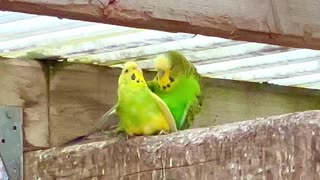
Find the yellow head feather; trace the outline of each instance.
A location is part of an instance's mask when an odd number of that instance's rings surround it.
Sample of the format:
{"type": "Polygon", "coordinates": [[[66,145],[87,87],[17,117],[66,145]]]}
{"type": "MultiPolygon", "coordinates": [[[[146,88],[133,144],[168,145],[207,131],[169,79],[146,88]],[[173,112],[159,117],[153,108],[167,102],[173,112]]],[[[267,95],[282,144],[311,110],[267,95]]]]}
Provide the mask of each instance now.
{"type": "Polygon", "coordinates": [[[126,69],[134,69],[138,67],[137,63],[133,61],[127,61],[124,65],[123,69],[125,70],[126,69]]]}
{"type": "Polygon", "coordinates": [[[167,55],[165,54],[161,55],[160,55],[155,58],[154,61],[155,68],[157,69],[158,83],[163,90],[164,90],[170,86],[171,80],[170,82],[171,66],[171,62],[167,55]]]}
{"type": "Polygon", "coordinates": [[[157,56],[154,60],[154,64],[156,69],[159,70],[165,71],[170,70],[171,66],[170,60],[169,60],[167,56],[163,54],[164,55],[161,55],[157,56]]]}
{"type": "Polygon", "coordinates": [[[119,78],[119,82],[117,83],[122,84],[120,83],[137,82],[134,84],[145,84],[145,82],[143,74],[142,69],[138,67],[137,63],[133,61],[127,61],[124,65],[123,69],[119,78]]]}

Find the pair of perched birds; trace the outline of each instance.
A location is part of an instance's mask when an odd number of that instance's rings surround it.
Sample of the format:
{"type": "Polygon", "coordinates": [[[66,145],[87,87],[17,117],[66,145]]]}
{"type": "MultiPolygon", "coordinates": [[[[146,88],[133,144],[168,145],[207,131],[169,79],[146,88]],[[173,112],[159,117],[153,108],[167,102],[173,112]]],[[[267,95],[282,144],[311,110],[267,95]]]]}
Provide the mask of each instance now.
{"type": "Polygon", "coordinates": [[[180,53],[175,51],[170,51],[158,56],[154,60],[154,65],[157,71],[155,78],[148,82],[145,81],[142,70],[135,62],[131,61],[126,62],[119,77],[118,84],[118,99],[117,104],[106,113],[100,120],[93,131],[102,130],[108,119],[112,114],[117,114],[120,120],[119,125],[117,129],[125,131],[128,136],[145,135],[151,135],[174,132],[178,130],[189,128],[197,113],[199,113],[202,105],[201,86],[201,77],[197,72],[196,68],[180,53]]]}

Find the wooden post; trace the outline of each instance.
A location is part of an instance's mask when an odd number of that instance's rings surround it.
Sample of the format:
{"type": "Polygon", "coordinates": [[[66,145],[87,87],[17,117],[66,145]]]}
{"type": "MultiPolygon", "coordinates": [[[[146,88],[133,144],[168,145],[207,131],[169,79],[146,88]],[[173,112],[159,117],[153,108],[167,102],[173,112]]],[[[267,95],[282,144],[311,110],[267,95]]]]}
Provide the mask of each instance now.
{"type": "Polygon", "coordinates": [[[225,0],[204,0],[200,1],[188,0],[181,1],[177,0],[169,0],[164,3],[160,0],[103,0],[81,1],[61,0],[57,1],[53,0],[0,0],[1,5],[0,10],[5,10],[23,12],[35,14],[55,16],[61,18],[67,18],[106,23],[121,25],[126,26],[175,32],[186,32],[196,34],[200,34],[223,37],[232,39],[267,43],[287,46],[320,49],[320,40],[319,15],[320,4],[312,0],[299,1],[247,0],[243,1],[225,0]]]}
{"type": "Polygon", "coordinates": [[[29,150],[42,147],[49,147],[49,142],[48,101],[48,83],[46,74],[40,62],[29,60],[13,60],[0,60],[0,104],[4,106],[18,106],[23,108],[24,142],[25,150],[29,150]]]}
{"type": "Polygon", "coordinates": [[[50,74],[50,83],[49,87],[50,101],[49,105],[50,127],[50,142],[51,146],[55,146],[60,145],[78,136],[86,134],[94,125],[101,116],[113,106],[116,102],[117,95],[116,94],[119,69],[115,69],[91,65],[77,64],[73,64],[62,69],[53,74],[50,74]]]}
{"type": "Polygon", "coordinates": [[[319,179],[320,170],[317,166],[319,159],[320,133],[320,111],[311,111],[307,112],[289,114],[242,122],[223,125],[215,127],[187,130],[168,135],[147,137],[136,137],[130,140],[113,143],[109,141],[103,141],[61,148],[54,148],[42,151],[31,152],[25,153],[25,179],[102,179],[115,180],[122,179],[126,180],[137,179],[222,179],[311,179],[319,179]]]}

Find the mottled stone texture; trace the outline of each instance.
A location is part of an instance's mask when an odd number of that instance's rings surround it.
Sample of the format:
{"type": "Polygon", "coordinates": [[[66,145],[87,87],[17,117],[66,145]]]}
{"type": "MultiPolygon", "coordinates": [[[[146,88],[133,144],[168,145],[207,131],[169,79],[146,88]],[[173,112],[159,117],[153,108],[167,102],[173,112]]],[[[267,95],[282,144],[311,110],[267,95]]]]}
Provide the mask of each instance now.
{"type": "Polygon", "coordinates": [[[295,113],[224,125],[213,127],[187,130],[168,135],[148,137],[138,137],[128,140],[122,140],[118,142],[103,141],[33,152],[25,153],[25,179],[101,179],[116,180],[121,179],[125,180],[146,179],[170,179],[174,180],[183,179],[194,179],[198,180],[207,179],[265,179],[270,180],[275,179],[320,179],[320,111],[310,111],[299,113],[295,113]]]}

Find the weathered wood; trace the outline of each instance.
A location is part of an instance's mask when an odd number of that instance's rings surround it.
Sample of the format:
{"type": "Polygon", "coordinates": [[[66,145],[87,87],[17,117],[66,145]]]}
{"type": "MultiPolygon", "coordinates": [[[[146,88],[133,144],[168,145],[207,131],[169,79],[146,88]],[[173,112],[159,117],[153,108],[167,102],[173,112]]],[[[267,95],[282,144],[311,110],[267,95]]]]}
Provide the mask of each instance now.
{"type": "Polygon", "coordinates": [[[39,62],[30,60],[0,60],[0,105],[7,106],[18,106],[23,108],[24,144],[25,149],[33,148],[34,146],[39,147],[49,147],[48,115],[48,92],[47,85],[48,87],[46,76],[41,64],[39,62]]]}
{"type": "Polygon", "coordinates": [[[203,78],[203,86],[204,102],[201,111],[192,127],[205,127],[209,125],[215,125],[222,124],[250,119],[256,119],[256,118],[282,114],[301,111],[320,109],[320,91],[307,89],[288,87],[266,84],[265,84],[218,79],[203,78]]]}
{"type": "Polygon", "coordinates": [[[260,1],[250,0],[237,1],[229,0],[222,1],[216,0],[211,1],[207,0],[197,1],[190,0],[182,1],[172,0],[164,2],[159,0],[110,0],[80,1],[62,0],[58,1],[30,0],[0,0],[1,5],[0,10],[6,10],[53,16],[106,23],[135,27],[176,32],[184,32],[209,35],[222,37],[239,40],[252,41],[296,47],[303,47],[320,49],[320,24],[319,15],[320,4],[314,0],[298,1],[282,1],[264,0],[260,1]]]}
{"type": "Polygon", "coordinates": [[[318,164],[319,160],[320,134],[320,111],[308,111],[310,112],[295,113],[236,123],[227,124],[221,126],[181,131],[173,134],[163,136],[141,137],[115,143],[103,141],[61,148],[54,148],[43,151],[30,152],[25,154],[25,179],[114,179],[242,179],[320,179],[318,164]]]}
{"type": "Polygon", "coordinates": [[[50,75],[50,83],[49,87],[50,101],[49,107],[50,111],[50,145],[55,146],[59,145],[80,135],[86,134],[93,126],[98,119],[116,103],[117,94],[116,96],[117,80],[118,80],[115,76],[119,71],[115,69],[90,65],[76,64],[66,67],[62,70],[50,75]]]}
{"type": "MultiPolygon", "coordinates": [[[[52,146],[60,145],[76,137],[84,134],[90,130],[101,116],[116,102],[117,96],[116,90],[118,77],[121,69],[100,67],[91,65],[82,65],[76,64],[68,66],[58,72],[50,78],[50,141],[52,146]]],[[[264,84],[215,79],[203,78],[203,90],[204,98],[203,107],[199,115],[197,116],[193,127],[204,127],[212,125],[216,125],[256,118],[293,112],[320,109],[320,91],[286,87],[264,84]]],[[[143,75],[149,80],[154,77],[154,73],[145,71],[143,75]]]]}
{"type": "MultiPolygon", "coordinates": [[[[11,60],[0,60],[0,84],[2,88],[0,90],[0,105],[19,106],[24,107],[24,119],[25,151],[35,146],[43,147],[54,146],[60,145],[65,142],[88,132],[102,115],[105,112],[116,102],[116,93],[118,77],[121,69],[101,67],[92,65],[76,64],[68,66],[54,74],[51,73],[49,86],[50,102],[48,103],[48,92],[47,78],[39,62],[33,61],[11,60]],[[48,116],[50,116],[50,126],[48,123],[48,116]],[[48,133],[50,128],[50,139],[48,133]]],[[[203,107],[196,119],[192,127],[204,127],[255,118],[299,111],[311,110],[320,108],[320,91],[267,85],[261,84],[204,78],[204,87],[203,91],[205,98],[203,107]]],[[[154,75],[154,72],[145,72],[146,78],[150,80],[154,75]]]]}

